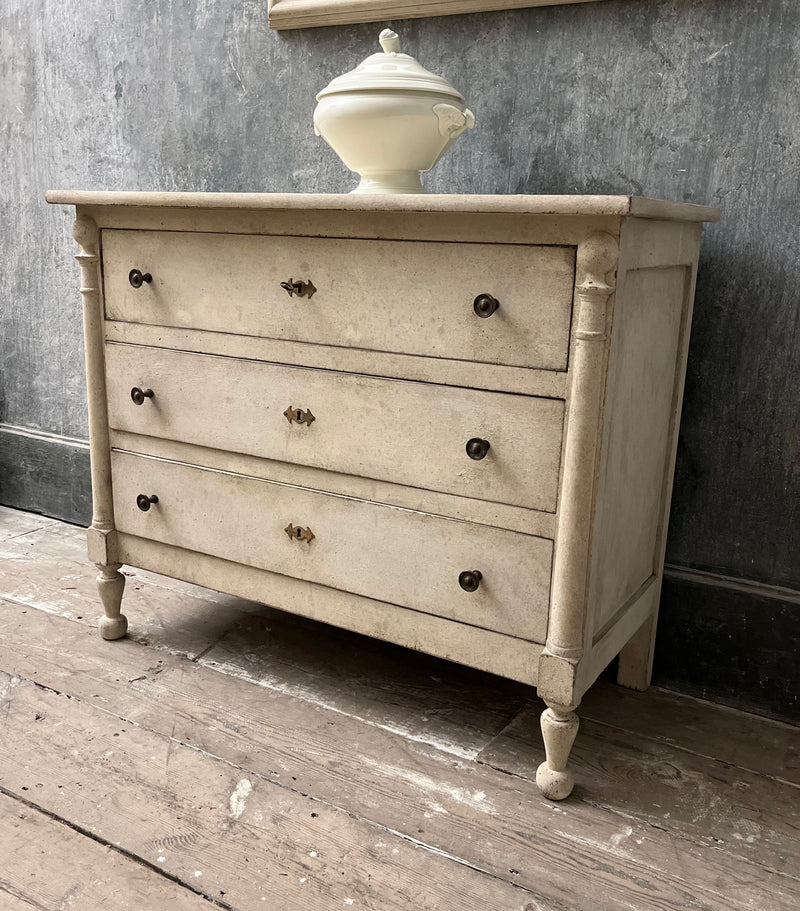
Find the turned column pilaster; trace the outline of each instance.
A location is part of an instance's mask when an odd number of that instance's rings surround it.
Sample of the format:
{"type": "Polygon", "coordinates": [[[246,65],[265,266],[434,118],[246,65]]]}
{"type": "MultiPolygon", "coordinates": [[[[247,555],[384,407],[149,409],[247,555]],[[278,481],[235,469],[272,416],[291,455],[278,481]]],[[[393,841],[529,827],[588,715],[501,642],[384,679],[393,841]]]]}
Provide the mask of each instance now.
{"type": "Polygon", "coordinates": [[[618,250],[616,238],[598,231],[579,244],[577,253],[575,330],[569,377],[562,482],[559,500],[558,530],[554,553],[550,609],[546,644],[540,660],[537,690],[548,706],[540,718],[546,758],[537,771],[536,782],[543,794],[552,800],[560,800],[572,793],[573,776],[565,767],[578,730],[579,720],[575,711],[581,696],[576,691],[576,671],[584,650],[593,505],[608,337],[608,308],[615,286],[614,273],[618,250]]]}
{"type": "MultiPolygon", "coordinates": [[[[546,650],[546,654],[575,662],[582,656],[589,561],[591,519],[595,479],[607,341],[608,304],[614,289],[614,271],[618,249],[616,239],[607,233],[596,232],[578,246],[576,291],[577,301],[563,460],[563,477],[560,495],[558,533],[554,554],[552,591],[546,650]]],[[[561,704],[572,704],[571,697],[563,700],[561,704]]]]}
{"type": "Polygon", "coordinates": [[[100,570],[97,580],[105,615],[99,624],[102,638],[115,639],[124,636],[127,629],[127,620],[120,612],[124,581],[114,554],[114,521],[104,355],[104,321],[99,248],[99,230],[94,220],[81,213],[74,222],[73,236],[79,248],[75,257],[80,267],[84,338],[93,507],[92,524],[87,533],[89,557],[100,570]]]}

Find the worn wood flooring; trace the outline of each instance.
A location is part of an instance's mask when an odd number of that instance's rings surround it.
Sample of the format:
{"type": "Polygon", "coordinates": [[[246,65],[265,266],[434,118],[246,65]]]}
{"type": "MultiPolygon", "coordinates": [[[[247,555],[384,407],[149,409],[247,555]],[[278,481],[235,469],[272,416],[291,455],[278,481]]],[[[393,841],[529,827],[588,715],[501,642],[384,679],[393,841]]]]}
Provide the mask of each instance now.
{"type": "Polygon", "coordinates": [[[535,692],[514,683],[139,570],[129,570],[124,604],[132,635],[119,642],[102,642],[96,630],[99,606],[82,530],[36,515],[0,508],[0,911],[202,909],[437,911],[668,911],[798,911],[800,907],[800,729],[658,690],[638,694],[601,682],[585,697],[573,760],[577,786],[570,800],[555,805],[541,798],[532,779],[543,756],[535,692]]]}

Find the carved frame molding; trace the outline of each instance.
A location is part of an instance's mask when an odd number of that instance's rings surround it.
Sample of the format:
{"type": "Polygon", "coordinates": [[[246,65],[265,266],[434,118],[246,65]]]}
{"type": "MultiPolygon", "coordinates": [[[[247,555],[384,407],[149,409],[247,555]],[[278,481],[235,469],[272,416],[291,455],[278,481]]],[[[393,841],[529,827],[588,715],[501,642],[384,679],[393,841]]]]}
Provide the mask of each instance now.
{"type": "Polygon", "coordinates": [[[269,0],[269,26],[274,29],[289,29],[438,16],[572,3],[597,2],[597,0],[269,0]]]}

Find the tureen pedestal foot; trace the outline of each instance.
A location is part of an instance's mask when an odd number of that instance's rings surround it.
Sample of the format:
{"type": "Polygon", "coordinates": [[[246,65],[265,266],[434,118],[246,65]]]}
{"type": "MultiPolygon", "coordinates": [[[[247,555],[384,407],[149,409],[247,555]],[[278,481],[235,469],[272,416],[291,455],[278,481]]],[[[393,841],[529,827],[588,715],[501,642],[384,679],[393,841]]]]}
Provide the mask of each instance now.
{"type": "Polygon", "coordinates": [[[360,183],[351,193],[360,194],[367,193],[390,194],[420,194],[426,192],[421,183],[420,171],[371,171],[362,173],[360,183]]]}

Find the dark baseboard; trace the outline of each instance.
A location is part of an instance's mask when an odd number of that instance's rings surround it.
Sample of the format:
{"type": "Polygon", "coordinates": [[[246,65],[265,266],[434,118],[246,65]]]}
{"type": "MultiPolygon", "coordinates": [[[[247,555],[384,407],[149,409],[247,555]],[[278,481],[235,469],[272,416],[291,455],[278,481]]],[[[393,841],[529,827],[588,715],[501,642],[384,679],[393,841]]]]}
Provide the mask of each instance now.
{"type": "Polygon", "coordinates": [[[91,521],[92,502],[88,443],[83,441],[7,425],[0,424],[0,504],[53,517],[87,527],[91,521]]]}
{"type": "Polygon", "coordinates": [[[672,566],[666,568],[662,591],[653,676],[653,684],[780,720],[797,723],[800,719],[800,592],[672,566]]]}
{"type": "MultiPolygon", "coordinates": [[[[653,683],[679,692],[786,721],[800,722],[800,592],[668,565],[663,584],[653,679],[653,683]]],[[[0,424],[0,504],[43,514],[87,527],[91,520],[91,494],[88,444],[84,442],[0,424]]]]}

